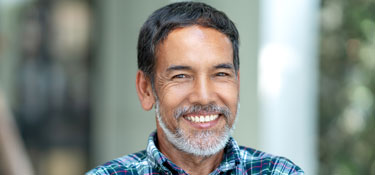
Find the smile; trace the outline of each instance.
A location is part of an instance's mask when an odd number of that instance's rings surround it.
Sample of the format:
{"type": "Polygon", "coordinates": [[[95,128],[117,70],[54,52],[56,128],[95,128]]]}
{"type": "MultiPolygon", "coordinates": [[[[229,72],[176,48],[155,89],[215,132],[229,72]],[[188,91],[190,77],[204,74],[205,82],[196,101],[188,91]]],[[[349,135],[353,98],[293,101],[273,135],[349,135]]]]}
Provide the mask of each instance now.
{"type": "Polygon", "coordinates": [[[217,114],[213,115],[206,115],[194,116],[190,116],[184,117],[188,120],[195,123],[200,123],[209,122],[213,121],[217,119],[219,115],[217,114]]]}

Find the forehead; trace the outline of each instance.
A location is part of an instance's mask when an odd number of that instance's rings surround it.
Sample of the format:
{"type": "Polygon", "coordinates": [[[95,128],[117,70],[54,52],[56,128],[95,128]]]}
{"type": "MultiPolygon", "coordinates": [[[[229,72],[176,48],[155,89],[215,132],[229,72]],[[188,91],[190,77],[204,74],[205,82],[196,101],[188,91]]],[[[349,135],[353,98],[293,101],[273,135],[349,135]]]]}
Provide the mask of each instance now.
{"type": "Polygon", "coordinates": [[[231,42],[228,37],[224,34],[212,28],[203,27],[195,25],[187,27],[178,28],[171,31],[165,40],[157,46],[156,58],[157,64],[164,63],[171,64],[184,62],[199,61],[203,62],[206,61],[228,62],[233,63],[233,51],[231,42]]]}

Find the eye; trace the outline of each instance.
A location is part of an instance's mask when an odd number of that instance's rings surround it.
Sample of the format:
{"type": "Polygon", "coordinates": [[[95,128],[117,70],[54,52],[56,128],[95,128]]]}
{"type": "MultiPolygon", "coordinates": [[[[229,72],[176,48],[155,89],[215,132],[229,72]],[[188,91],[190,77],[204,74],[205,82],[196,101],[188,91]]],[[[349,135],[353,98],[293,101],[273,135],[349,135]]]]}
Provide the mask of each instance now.
{"type": "Polygon", "coordinates": [[[175,75],[171,78],[174,79],[180,79],[187,78],[189,77],[185,74],[179,74],[175,75]]]}
{"type": "Polygon", "coordinates": [[[220,73],[216,73],[216,76],[222,77],[229,76],[231,76],[227,73],[223,72],[218,72],[220,73]]]}

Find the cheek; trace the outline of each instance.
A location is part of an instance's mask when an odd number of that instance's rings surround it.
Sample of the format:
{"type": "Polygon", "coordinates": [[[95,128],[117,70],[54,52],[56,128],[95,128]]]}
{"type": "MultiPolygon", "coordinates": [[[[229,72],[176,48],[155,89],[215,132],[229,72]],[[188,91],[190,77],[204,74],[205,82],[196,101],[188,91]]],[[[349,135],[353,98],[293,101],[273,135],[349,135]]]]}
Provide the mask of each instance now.
{"type": "Polygon", "coordinates": [[[161,101],[164,103],[160,105],[164,106],[163,107],[163,113],[164,113],[168,116],[175,117],[173,116],[174,112],[177,108],[182,106],[184,100],[187,98],[188,94],[189,88],[185,86],[167,86],[160,89],[162,89],[162,90],[160,94],[161,95],[160,100],[161,101]]]}
{"type": "Polygon", "coordinates": [[[217,88],[217,93],[224,104],[226,106],[230,109],[233,115],[235,115],[237,111],[237,107],[239,96],[239,89],[237,84],[233,83],[231,84],[227,84],[219,86],[219,88],[217,88]]]}
{"type": "Polygon", "coordinates": [[[239,88],[238,84],[234,82],[230,82],[232,83],[216,83],[215,85],[216,93],[223,97],[223,98],[227,100],[224,101],[237,101],[238,98],[239,88]]]}
{"type": "Polygon", "coordinates": [[[171,106],[177,106],[186,98],[189,93],[189,92],[191,89],[192,88],[190,83],[187,83],[183,84],[173,84],[167,85],[161,88],[160,87],[162,96],[160,98],[166,105],[171,106]]]}

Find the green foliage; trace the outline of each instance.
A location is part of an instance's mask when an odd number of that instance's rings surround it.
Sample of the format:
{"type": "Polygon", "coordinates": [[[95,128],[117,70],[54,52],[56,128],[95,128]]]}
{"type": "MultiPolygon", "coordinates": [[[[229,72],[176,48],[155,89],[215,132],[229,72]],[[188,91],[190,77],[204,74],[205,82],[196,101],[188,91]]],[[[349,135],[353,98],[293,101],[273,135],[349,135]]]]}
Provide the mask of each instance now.
{"type": "Polygon", "coordinates": [[[320,174],[369,174],[375,175],[375,0],[369,0],[347,1],[333,0],[323,0],[321,10],[321,25],[320,70],[319,125],[320,126],[319,139],[319,150],[320,174]]]}

